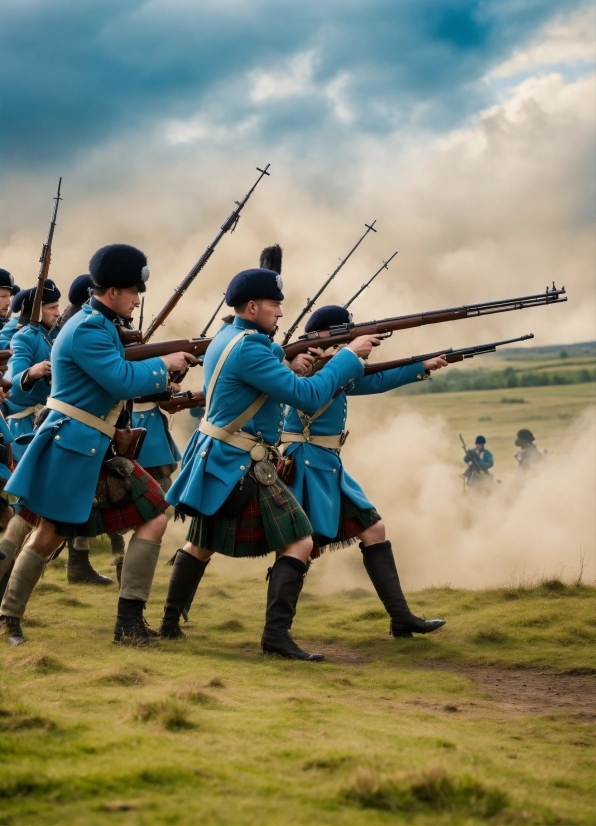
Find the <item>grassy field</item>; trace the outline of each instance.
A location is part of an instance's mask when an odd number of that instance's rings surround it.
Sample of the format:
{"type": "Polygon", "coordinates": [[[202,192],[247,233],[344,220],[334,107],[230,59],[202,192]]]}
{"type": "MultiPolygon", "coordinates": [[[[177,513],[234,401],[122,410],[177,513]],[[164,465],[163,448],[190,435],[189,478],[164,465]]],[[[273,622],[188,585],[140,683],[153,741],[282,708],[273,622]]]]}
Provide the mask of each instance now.
{"type": "MultiPolygon", "coordinates": [[[[14,650],[0,644],[0,824],[7,826],[123,824],[350,824],[591,824],[595,823],[596,623],[593,586],[551,580],[529,589],[513,585],[485,592],[432,588],[409,596],[413,609],[426,616],[445,616],[449,623],[436,634],[407,640],[390,640],[383,608],[370,591],[359,588],[322,597],[307,579],[295,623],[296,638],[308,648],[325,652],[327,663],[309,664],[262,658],[258,644],[264,612],[266,560],[216,560],[210,565],[191,614],[185,641],[161,641],[147,651],[111,645],[117,589],[68,585],[60,558],[51,566],[35,592],[24,627],[30,642],[14,650]]],[[[525,425],[534,429],[542,447],[557,450],[565,426],[594,399],[594,384],[523,389],[524,403],[501,403],[502,390],[390,398],[379,415],[393,415],[402,405],[445,416],[454,439],[454,462],[461,461],[456,432],[463,431],[471,442],[480,429],[505,466],[516,430],[525,425]]],[[[147,615],[152,625],[158,624],[170,570],[164,563],[182,540],[183,527],[170,524],[147,615]]],[[[99,570],[109,572],[108,543],[97,540],[92,561],[99,570]]]]}

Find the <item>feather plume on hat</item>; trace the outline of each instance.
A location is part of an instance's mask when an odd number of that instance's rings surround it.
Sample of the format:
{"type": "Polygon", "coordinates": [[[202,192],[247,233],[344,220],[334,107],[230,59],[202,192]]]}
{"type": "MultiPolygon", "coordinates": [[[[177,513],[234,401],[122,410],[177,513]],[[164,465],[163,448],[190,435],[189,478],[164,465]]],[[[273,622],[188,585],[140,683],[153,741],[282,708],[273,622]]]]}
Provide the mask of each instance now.
{"type": "Polygon", "coordinates": [[[261,253],[259,267],[263,269],[269,269],[281,275],[283,251],[279,244],[277,244],[264,248],[261,253]]]}

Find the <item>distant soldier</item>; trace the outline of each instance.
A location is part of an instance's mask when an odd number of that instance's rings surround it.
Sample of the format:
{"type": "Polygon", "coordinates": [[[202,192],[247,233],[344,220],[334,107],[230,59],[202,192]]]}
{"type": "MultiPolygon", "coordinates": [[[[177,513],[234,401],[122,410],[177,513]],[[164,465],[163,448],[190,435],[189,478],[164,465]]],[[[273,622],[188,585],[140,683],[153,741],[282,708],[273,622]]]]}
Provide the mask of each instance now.
{"type": "Polygon", "coordinates": [[[20,288],[14,284],[14,278],[7,270],[0,268],[0,331],[10,319],[10,314],[12,298],[19,292],[20,288]]]}
{"type": "Polygon", "coordinates": [[[534,445],[535,437],[529,429],[521,429],[517,434],[515,444],[519,449],[515,456],[520,470],[525,472],[537,466],[543,460],[543,453],[534,445]]]}
{"type": "Polygon", "coordinates": [[[468,465],[463,477],[468,487],[473,488],[484,487],[493,483],[495,481],[489,471],[493,467],[494,463],[493,455],[486,447],[486,438],[482,435],[478,435],[475,441],[475,445],[474,449],[466,450],[463,461],[468,465]]]}
{"type": "Polygon", "coordinates": [[[18,290],[15,292],[13,288],[13,297],[11,301],[9,314],[10,318],[4,321],[0,330],[0,349],[6,349],[10,347],[10,343],[19,326],[20,315],[22,308],[23,301],[29,290],[18,290]]]}

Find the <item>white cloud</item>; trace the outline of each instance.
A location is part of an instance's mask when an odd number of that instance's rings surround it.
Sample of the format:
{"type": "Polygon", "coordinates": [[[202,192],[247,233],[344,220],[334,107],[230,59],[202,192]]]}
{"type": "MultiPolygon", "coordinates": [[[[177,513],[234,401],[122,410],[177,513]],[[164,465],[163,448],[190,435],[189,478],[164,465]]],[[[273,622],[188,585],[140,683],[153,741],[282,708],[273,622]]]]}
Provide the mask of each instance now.
{"type": "Polygon", "coordinates": [[[311,51],[301,52],[292,57],[286,65],[275,70],[268,70],[257,69],[250,73],[249,80],[252,87],[249,98],[255,103],[261,103],[269,100],[286,98],[311,93],[314,88],[315,52],[311,51]]]}
{"type": "Polygon", "coordinates": [[[590,3],[566,17],[560,16],[543,27],[531,43],[521,49],[517,49],[509,59],[497,67],[490,73],[489,78],[507,78],[516,75],[529,73],[545,67],[553,67],[565,64],[593,64],[596,59],[596,8],[590,3]]]}

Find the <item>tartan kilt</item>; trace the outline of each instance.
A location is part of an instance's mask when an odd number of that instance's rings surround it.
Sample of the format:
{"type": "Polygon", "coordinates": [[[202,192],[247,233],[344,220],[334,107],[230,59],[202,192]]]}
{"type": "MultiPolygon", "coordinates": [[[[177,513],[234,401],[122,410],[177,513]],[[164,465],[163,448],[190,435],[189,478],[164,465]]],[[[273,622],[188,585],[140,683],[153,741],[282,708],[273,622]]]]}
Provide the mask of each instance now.
{"type": "MultiPolygon", "coordinates": [[[[130,478],[132,487],[129,496],[130,501],[118,507],[96,496],[94,500],[89,519],[84,524],[65,523],[52,519],[48,519],[54,526],[57,534],[66,538],[83,537],[93,537],[105,534],[129,530],[153,519],[167,510],[168,505],[164,498],[163,492],[154,478],[135,461],[134,468],[130,478]]],[[[39,517],[23,505],[17,505],[16,510],[25,521],[34,525],[39,524],[39,517]]],[[[102,466],[98,481],[98,488],[105,485],[107,472],[102,466]]]]}
{"type": "Polygon", "coordinates": [[[197,546],[232,557],[258,557],[267,555],[312,534],[312,527],[305,513],[287,486],[278,479],[273,486],[255,484],[256,496],[238,517],[221,516],[220,510],[211,516],[200,514],[193,516],[186,540],[197,546]],[[282,505],[274,500],[281,498],[286,500],[282,505]]]}
{"type": "Polygon", "coordinates": [[[382,519],[375,508],[363,509],[358,506],[342,493],[341,498],[339,530],[334,539],[317,534],[313,534],[313,549],[310,559],[319,558],[326,550],[336,550],[340,548],[347,547],[355,542],[358,535],[382,519]]]}

